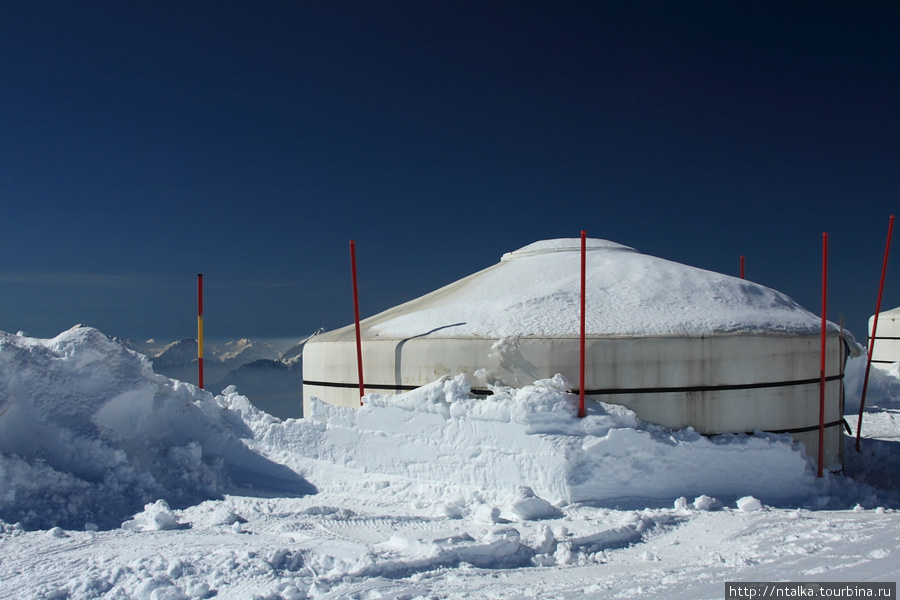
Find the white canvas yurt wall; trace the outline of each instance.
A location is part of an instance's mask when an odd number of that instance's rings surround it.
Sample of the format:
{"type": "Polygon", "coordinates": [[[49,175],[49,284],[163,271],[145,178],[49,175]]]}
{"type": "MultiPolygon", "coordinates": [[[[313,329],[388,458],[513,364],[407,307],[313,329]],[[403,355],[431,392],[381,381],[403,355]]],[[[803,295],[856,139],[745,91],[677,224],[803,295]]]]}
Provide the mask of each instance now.
{"type": "MultiPolygon", "coordinates": [[[[894,363],[900,362],[900,307],[879,313],[875,339],[872,351],[872,365],[886,370],[890,369],[894,363]]],[[[874,314],[868,321],[868,339],[871,344],[873,328],[875,324],[874,314]]]]}
{"type": "MultiPolygon", "coordinates": [[[[589,240],[587,256],[586,394],[589,399],[626,405],[646,421],[673,428],[690,426],[705,434],[761,431],[790,432],[815,457],[818,444],[820,355],[820,319],[786,296],[759,284],[641,254],[629,247],[602,240],[589,240]]],[[[560,373],[577,386],[579,372],[580,286],[580,239],[540,241],[503,256],[500,263],[419,298],[361,321],[366,392],[393,393],[418,387],[444,375],[465,374],[475,390],[486,390],[491,385],[521,386],[560,373]]],[[[359,406],[354,325],[311,338],[304,351],[304,414],[312,396],[336,405],[359,406]]],[[[838,328],[831,326],[827,336],[826,433],[826,466],[836,466],[841,460],[842,380],[845,350],[838,328]]]]}

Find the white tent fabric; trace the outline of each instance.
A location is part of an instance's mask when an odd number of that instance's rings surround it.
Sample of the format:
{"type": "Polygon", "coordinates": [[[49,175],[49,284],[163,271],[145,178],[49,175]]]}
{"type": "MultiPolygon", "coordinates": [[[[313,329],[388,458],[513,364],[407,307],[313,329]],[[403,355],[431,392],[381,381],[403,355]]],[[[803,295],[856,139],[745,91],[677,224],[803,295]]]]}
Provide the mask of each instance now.
{"type": "MultiPolygon", "coordinates": [[[[900,362],[900,307],[885,311],[879,312],[878,321],[872,352],[872,365],[889,371],[895,363],[900,362]]],[[[868,339],[872,340],[873,327],[876,323],[874,314],[868,321],[868,339]]]]}
{"type": "MultiPolygon", "coordinates": [[[[645,421],[673,428],[692,427],[703,434],[762,431],[790,432],[814,456],[818,443],[821,318],[807,311],[783,294],[752,282],[642,254],[627,246],[596,239],[587,242],[586,394],[590,399],[626,405],[645,421]]],[[[580,310],[580,239],[558,239],[538,242],[504,255],[498,264],[360,322],[366,392],[393,393],[418,387],[445,375],[466,374],[474,390],[487,394],[492,386],[521,386],[560,373],[571,382],[578,382],[580,310]]],[[[343,406],[359,406],[355,327],[351,325],[310,339],[304,351],[304,412],[308,414],[311,397],[343,406]]],[[[829,324],[826,358],[826,465],[839,464],[841,451],[841,391],[845,349],[838,327],[829,324]]]]}

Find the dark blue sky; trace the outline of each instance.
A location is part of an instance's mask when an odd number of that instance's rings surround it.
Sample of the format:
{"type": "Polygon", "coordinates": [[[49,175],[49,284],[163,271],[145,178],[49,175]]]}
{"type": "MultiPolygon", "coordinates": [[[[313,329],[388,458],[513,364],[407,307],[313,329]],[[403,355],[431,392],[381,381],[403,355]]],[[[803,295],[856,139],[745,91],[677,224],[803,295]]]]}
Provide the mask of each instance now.
{"type": "MultiPolygon", "coordinates": [[[[889,215],[898,211],[900,184],[900,2],[226,2],[2,1],[0,18],[0,329],[49,337],[80,321],[123,337],[182,338],[196,334],[196,273],[203,272],[207,337],[291,337],[352,322],[348,240],[357,240],[364,317],[495,263],[501,254],[540,239],[578,236],[581,230],[664,258],[737,275],[740,255],[746,255],[748,278],[780,290],[815,312],[820,309],[821,233],[830,232],[829,319],[843,318],[859,338],[874,307],[889,215]]],[[[889,270],[884,307],[900,306],[900,255],[889,270]]]]}

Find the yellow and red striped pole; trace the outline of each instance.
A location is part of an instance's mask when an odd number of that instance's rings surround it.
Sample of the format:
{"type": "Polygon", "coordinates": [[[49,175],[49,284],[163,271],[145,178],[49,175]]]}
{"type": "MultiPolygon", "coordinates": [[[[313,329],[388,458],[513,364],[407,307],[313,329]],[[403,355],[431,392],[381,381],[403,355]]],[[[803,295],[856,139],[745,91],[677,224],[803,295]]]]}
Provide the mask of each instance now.
{"type": "Polygon", "coordinates": [[[198,385],[202,390],[204,386],[203,375],[203,282],[203,274],[198,274],[198,385]]]}

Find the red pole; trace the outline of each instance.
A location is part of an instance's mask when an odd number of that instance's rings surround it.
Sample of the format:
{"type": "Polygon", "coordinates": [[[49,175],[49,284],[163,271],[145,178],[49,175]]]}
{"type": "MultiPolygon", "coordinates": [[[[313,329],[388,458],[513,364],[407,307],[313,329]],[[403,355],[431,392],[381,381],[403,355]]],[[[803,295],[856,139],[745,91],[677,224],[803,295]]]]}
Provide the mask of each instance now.
{"type": "Polygon", "coordinates": [[[581,267],[580,282],[581,286],[580,299],[580,361],[579,384],[579,406],[578,415],[581,419],[586,416],[585,401],[585,340],[586,304],[585,300],[586,292],[586,232],[582,229],[581,236],[581,267]]]}
{"type": "Polygon", "coordinates": [[[198,274],[198,385],[202,390],[204,387],[203,356],[203,295],[202,274],[198,274]]]}
{"type": "MultiPolygon", "coordinates": [[[[351,239],[350,243],[351,263],[351,267],[353,290],[353,298],[355,321],[356,342],[358,369],[358,377],[360,400],[364,395],[364,383],[362,353],[360,326],[359,306],[358,299],[357,271],[356,262],[355,241],[351,239]]],[[[362,399],[359,404],[362,405],[362,399]]]]}
{"type": "Polygon", "coordinates": [[[745,259],[744,255],[740,255],[740,275],[741,279],[745,279],[745,259]]]}
{"type": "Polygon", "coordinates": [[[827,302],[827,256],[828,234],[823,232],[823,254],[822,277],[822,306],[821,329],[820,366],[820,380],[819,425],[818,456],[818,477],[823,477],[825,416],[825,396],[826,374],[825,370],[826,360],[825,352],[826,348],[827,318],[826,320],[827,302]]]}
{"type": "Polygon", "coordinates": [[[863,419],[863,414],[871,365],[879,315],[887,266],[894,219],[894,215],[890,215],[889,226],[878,293],[874,318],[867,356],[867,361],[861,397],[857,427],[855,447],[857,452],[861,452],[861,427],[863,419]]]}

